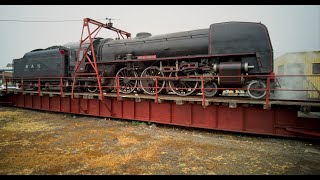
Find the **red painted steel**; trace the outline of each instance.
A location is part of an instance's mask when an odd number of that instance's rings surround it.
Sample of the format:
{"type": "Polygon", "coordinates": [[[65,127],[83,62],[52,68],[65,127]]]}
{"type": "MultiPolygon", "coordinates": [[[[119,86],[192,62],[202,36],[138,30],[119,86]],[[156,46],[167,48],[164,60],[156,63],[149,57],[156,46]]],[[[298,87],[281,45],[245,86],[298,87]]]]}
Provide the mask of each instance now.
{"type": "Polygon", "coordinates": [[[83,62],[86,62],[83,60],[88,60],[88,62],[92,67],[94,71],[99,89],[99,97],[102,101],[104,97],[102,89],[101,80],[99,73],[98,68],[96,57],[93,45],[93,40],[97,35],[101,29],[102,28],[108,29],[115,32],[119,35],[120,34],[124,40],[123,34],[124,36],[125,34],[127,38],[131,37],[131,34],[125,31],[118,29],[107,24],[101,23],[97,21],[93,20],[89,18],[85,18],[83,22],[83,26],[81,34],[80,42],[80,46],[77,53],[76,66],[73,77],[72,92],[72,98],[74,98],[74,89],[77,77],[80,75],[88,75],[92,73],[90,73],[84,72],[79,70],[79,68],[83,62]],[[88,39],[89,39],[90,44],[86,50],[84,52],[83,46],[82,48],[83,43],[88,39]],[[90,29],[90,24],[97,25],[96,29],[91,32],[90,29]],[[83,55],[81,60],[79,62],[79,58],[80,50],[82,50],[83,51],[83,55]],[[87,54],[90,48],[92,55],[92,60],[87,54]],[[88,34],[85,38],[83,37],[84,33],[84,29],[86,29],[88,34]],[[93,36],[94,32],[96,34],[93,36]]]}
{"type": "Polygon", "coordinates": [[[126,36],[128,38],[132,37],[131,36],[131,33],[124,31],[120,29],[116,28],[112,26],[107,25],[109,24],[104,24],[97,21],[93,20],[89,18],[85,18],[86,21],[91,23],[105,28],[118,33],[119,35],[120,33],[123,38],[122,34],[126,36]]]}
{"type": "Polygon", "coordinates": [[[63,79],[64,78],[60,77],[60,96],[64,95],[63,94],[63,79]]]}
{"type": "Polygon", "coordinates": [[[270,78],[268,75],[267,80],[266,95],[266,108],[269,109],[270,109],[269,104],[269,100],[270,86],[270,78]]]}
{"type": "MultiPolygon", "coordinates": [[[[95,71],[98,83],[100,95],[100,99],[104,98],[103,97],[103,94],[101,93],[103,93],[101,85],[99,72],[98,70],[96,57],[95,52],[93,45],[93,38],[91,36],[89,24],[88,23],[90,22],[87,22],[87,29],[89,34],[90,34],[89,38],[90,40],[90,44],[91,52],[93,55],[93,62],[94,60],[93,65],[91,60],[87,55],[86,53],[86,56],[88,60],[91,64],[95,71]]],[[[99,29],[97,33],[94,37],[97,35],[101,28],[100,26],[98,27],[99,29]]]]}
{"type": "Polygon", "coordinates": [[[55,96],[55,97],[10,94],[7,98],[12,102],[12,106],[26,108],[52,111],[97,116],[119,118],[160,123],[209,129],[249,133],[257,134],[294,137],[315,138],[319,138],[319,133],[320,121],[317,119],[301,118],[297,117],[297,111],[292,109],[279,108],[274,108],[270,110],[254,107],[245,107],[229,108],[225,106],[220,106],[210,105],[205,108],[199,104],[187,104],[179,105],[172,103],[157,103],[153,101],[146,101],[138,102],[131,100],[106,99],[102,100],[96,99],[80,99],[76,98],[55,96]]]}
{"type": "Polygon", "coordinates": [[[41,82],[39,77],[38,79],[38,96],[42,95],[41,94],[41,82]]]}
{"type": "Polygon", "coordinates": [[[116,78],[116,85],[117,95],[117,99],[120,100],[120,83],[118,75],[116,78]]]}
{"type": "Polygon", "coordinates": [[[155,80],[156,78],[156,93],[155,102],[158,103],[158,78],[156,76],[155,80]]]}
{"type": "MultiPolygon", "coordinates": [[[[173,61],[187,59],[194,59],[207,58],[218,57],[227,56],[231,56],[256,55],[256,53],[235,53],[233,54],[225,54],[207,55],[193,55],[187,56],[171,57],[157,58],[139,59],[139,62],[154,61],[173,61]]],[[[135,62],[138,60],[121,60],[111,59],[107,59],[104,61],[97,62],[97,64],[105,64],[122,63],[131,62],[135,62]]]]}
{"type": "Polygon", "coordinates": [[[202,99],[202,106],[205,106],[205,102],[204,89],[204,80],[202,76],[201,79],[201,85],[202,99]]]}
{"type": "MultiPolygon", "coordinates": [[[[309,92],[311,91],[320,93],[318,89],[301,89],[279,88],[271,88],[271,80],[273,80],[277,77],[289,77],[287,78],[296,77],[320,77],[320,75],[278,75],[270,74],[268,75],[243,75],[243,77],[259,77],[267,79],[266,88],[252,88],[248,89],[245,87],[231,88],[204,88],[204,76],[196,76],[174,77],[165,77],[153,76],[148,78],[156,79],[156,81],[163,80],[167,80],[167,81],[179,79],[196,79],[201,83],[201,87],[196,88],[202,92],[202,105],[206,107],[206,97],[204,94],[204,90],[210,89],[217,90],[260,90],[267,91],[265,98],[264,97],[266,107],[264,108],[270,109],[270,94],[269,94],[271,90],[276,91],[302,91],[309,92]]],[[[105,78],[112,78],[116,80],[113,86],[108,86],[115,89],[119,101],[121,99],[120,94],[121,94],[120,90],[121,86],[119,81],[119,77],[102,77],[105,78]]],[[[50,86],[60,86],[60,96],[64,95],[63,94],[63,78],[67,79],[71,77],[60,77],[60,85],[47,85],[50,86]]],[[[46,78],[42,77],[36,77],[32,78],[27,78],[26,81],[37,81],[41,83],[41,81],[45,81],[47,77],[46,78]]],[[[159,98],[159,94],[158,90],[159,90],[158,82],[157,81],[156,86],[155,102],[158,102],[159,98]]],[[[88,87],[85,85],[73,85],[73,87],[88,87]]],[[[22,77],[21,82],[21,87],[24,87],[24,80],[22,77]]],[[[104,100],[101,98],[103,92],[101,89],[99,93],[100,99],[104,100]]],[[[214,78],[219,77],[217,76],[206,76],[206,78],[214,78]]],[[[147,77],[134,77],[138,80],[147,77]]],[[[221,77],[239,77],[237,76],[220,76],[221,77]]],[[[24,94],[24,90],[25,89],[21,88],[21,93],[24,94]]],[[[39,88],[38,90],[38,94],[41,94],[39,88]]],[[[105,89],[107,86],[100,86],[105,89]]],[[[74,97],[73,90],[72,92],[72,97],[74,97]]],[[[314,99],[315,101],[319,101],[319,99],[314,99]]],[[[49,77],[52,79],[55,77],[49,77]]],[[[5,89],[8,91],[8,88],[5,89]]]]}
{"type": "Polygon", "coordinates": [[[100,31],[101,27],[102,26],[98,26],[93,32],[90,32],[89,23],[87,19],[84,19],[83,27],[81,35],[80,43],[80,47],[78,50],[78,55],[76,61],[76,69],[75,67],[72,89],[72,97],[74,97],[74,89],[77,77],[81,74],[87,75],[87,73],[82,73],[84,72],[79,71],[79,68],[86,58],[90,64],[95,71],[95,74],[97,79],[100,92],[100,98],[102,98],[103,97],[102,92],[99,73],[97,67],[96,61],[96,57],[94,51],[93,44],[93,40],[92,40],[97,34],[100,31]],[[88,39],[89,37],[90,42],[90,46],[84,51],[83,47],[82,46],[86,39],[88,39]],[[93,55],[93,63],[91,59],[87,54],[87,53],[89,49],[90,49],[93,55]],[[83,39],[83,32],[86,27],[88,33],[87,37],[83,39]],[[82,58],[79,63],[79,58],[80,50],[83,50],[83,54],[82,58]],[[91,37],[97,30],[99,31],[94,35],[94,37],[93,38],[91,37]]]}

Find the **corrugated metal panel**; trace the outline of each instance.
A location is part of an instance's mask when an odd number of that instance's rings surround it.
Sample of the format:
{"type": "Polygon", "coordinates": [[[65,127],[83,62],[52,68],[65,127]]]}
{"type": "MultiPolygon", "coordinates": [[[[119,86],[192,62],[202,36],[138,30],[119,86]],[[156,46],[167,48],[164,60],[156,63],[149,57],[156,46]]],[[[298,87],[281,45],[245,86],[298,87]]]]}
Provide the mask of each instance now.
{"type": "MultiPolygon", "coordinates": [[[[313,73],[312,70],[313,63],[320,63],[320,52],[315,53],[311,52],[307,53],[306,52],[305,59],[305,64],[307,65],[305,69],[305,74],[311,74],[313,73]]],[[[309,87],[306,88],[310,89],[315,90],[320,90],[320,76],[315,76],[317,77],[308,77],[307,80],[308,78],[309,87]]],[[[310,98],[319,98],[319,93],[317,92],[309,92],[308,94],[310,98]]]]}
{"type": "MultiPolygon", "coordinates": [[[[313,63],[320,63],[320,51],[315,51],[311,52],[307,52],[289,53],[282,56],[278,58],[274,61],[274,72],[277,74],[282,74],[281,66],[283,66],[283,74],[300,74],[296,71],[292,70],[292,68],[287,68],[289,67],[293,67],[289,65],[299,63],[303,63],[304,65],[303,74],[308,75],[313,75],[312,69],[313,63]]],[[[319,76],[307,77],[305,81],[303,82],[303,86],[305,90],[320,90],[320,74],[319,76]]],[[[310,92],[306,92],[307,97],[312,98],[320,98],[320,96],[319,92],[315,91],[308,91],[310,92]]]]}

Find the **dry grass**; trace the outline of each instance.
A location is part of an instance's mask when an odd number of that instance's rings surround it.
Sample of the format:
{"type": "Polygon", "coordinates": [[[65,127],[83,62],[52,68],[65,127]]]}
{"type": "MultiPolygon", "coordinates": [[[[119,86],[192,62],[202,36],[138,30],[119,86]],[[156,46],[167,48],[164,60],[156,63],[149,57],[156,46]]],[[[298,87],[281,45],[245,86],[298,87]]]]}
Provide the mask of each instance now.
{"type": "Polygon", "coordinates": [[[22,122],[24,121],[20,122],[9,123],[3,127],[3,130],[16,131],[30,132],[45,131],[49,131],[60,127],[58,126],[53,126],[47,123],[39,122],[22,122]]]}
{"type": "MultiPolygon", "coordinates": [[[[141,125],[133,125],[129,122],[118,122],[106,120],[99,120],[92,118],[70,118],[57,114],[46,113],[12,108],[0,108],[0,174],[319,174],[320,160],[320,153],[307,156],[304,151],[305,143],[296,141],[270,140],[257,140],[252,137],[222,136],[217,133],[197,134],[193,135],[183,130],[172,131],[168,128],[160,128],[153,126],[141,125]],[[302,170],[300,166],[307,166],[302,170]]],[[[320,149],[318,145],[313,147],[320,149]]]]}
{"type": "Polygon", "coordinates": [[[6,122],[3,128],[2,127],[3,130],[14,131],[30,132],[43,131],[49,131],[58,128],[62,127],[60,126],[56,126],[52,124],[42,121],[44,119],[50,119],[50,114],[44,114],[46,113],[41,114],[33,113],[29,114],[19,110],[17,111],[0,111],[0,122],[6,122]]]}

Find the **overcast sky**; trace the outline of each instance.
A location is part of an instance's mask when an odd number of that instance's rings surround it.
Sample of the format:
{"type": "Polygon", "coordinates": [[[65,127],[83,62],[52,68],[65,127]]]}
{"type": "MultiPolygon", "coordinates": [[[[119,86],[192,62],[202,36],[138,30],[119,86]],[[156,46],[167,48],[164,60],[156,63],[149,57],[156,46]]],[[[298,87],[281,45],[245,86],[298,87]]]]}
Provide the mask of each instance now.
{"type": "MultiPolygon", "coordinates": [[[[86,17],[93,19],[104,19],[107,17],[118,19],[113,21],[115,27],[119,28],[132,33],[133,37],[139,32],[149,32],[154,35],[205,28],[209,28],[210,24],[229,21],[261,22],[266,25],[269,31],[274,51],[275,59],[286,52],[309,51],[320,51],[320,6],[295,6],[291,5],[287,6],[283,5],[279,6],[272,5],[268,6],[264,5],[258,6],[210,5],[183,5],[179,6],[167,5],[130,5],[126,6],[106,5],[91,6],[87,5],[68,6],[66,5],[46,6],[0,5],[0,20],[33,20],[37,21],[46,20],[81,20],[86,17]]],[[[46,48],[53,45],[62,45],[74,41],[79,41],[82,28],[82,21],[68,22],[35,23],[27,22],[6,22],[0,21],[1,51],[0,67],[4,66],[8,63],[17,58],[21,58],[25,53],[38,48],[46,48]]],[[[110,37],[115,38],[114,33],[105,33],[99,33],[99,36],[105,38],[110,37]]]]}

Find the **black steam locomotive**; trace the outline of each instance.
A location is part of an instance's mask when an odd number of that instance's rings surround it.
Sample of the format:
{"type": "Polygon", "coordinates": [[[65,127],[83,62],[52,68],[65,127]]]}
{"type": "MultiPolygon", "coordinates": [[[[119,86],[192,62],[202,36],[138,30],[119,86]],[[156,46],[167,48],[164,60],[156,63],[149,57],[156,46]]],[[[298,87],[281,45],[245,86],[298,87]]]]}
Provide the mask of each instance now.
{"type": "MultiPolygon", "coordinates": [[[[204,95],[210,97],[220,94],[223,91],[216,88],[235,88],[262,89],[266,88],[266,82],[267,78],[259,75],[268,75],[273,73],[273,52],[267,28],[262,23],[240,22],[213,23],[208,29],[204,29],[152,36],[151,34],[146,32],[138,33],[136,37],[127,39],[95,38],[93,44],[97,60],[98,69],[105,91],[113,91],[116,79],[107,77],[119,77],[120,92],[124,93],[141,92],[152,95],[156,94],[156,85],[158,93],[173,93],[181,96],[185,96],[199,93],[203,83],[204,95]],[[204,80],[200,80],[197,76],[202,76],[204,80]],[[154,76],[161,77],[155,81],[154,76]]],[[[82,59],[77,54],[79,47],[79,43],[69,43],[62,46],[56,46],[45,49],[39,49],[26,53],[23,58],[13,60],[14,72],[14,78],[49,77],[41,87],[49,89],[60,82],[53,77],[73,77],[77,59],[82,59]]],[[[86,85],[88,91],[93,92],[97,91],[96,78],[84,77],[76,83],[86,85]]],[[[263,98],[267,91],[258,90],[248,90],[248,94],[253,98],[263,98]]],[[[80,70],[87,73],[95,72],[89,62],[88,62],[81,65],[80,70]]],[[[36,80],[24,81],[31,88],[39,86],[36,80]]],[[[73,81],[63,80],[66,89],[73,81]]],[[[92,57],[93,53],[89,51],[87,55],[92,57]]]]}

